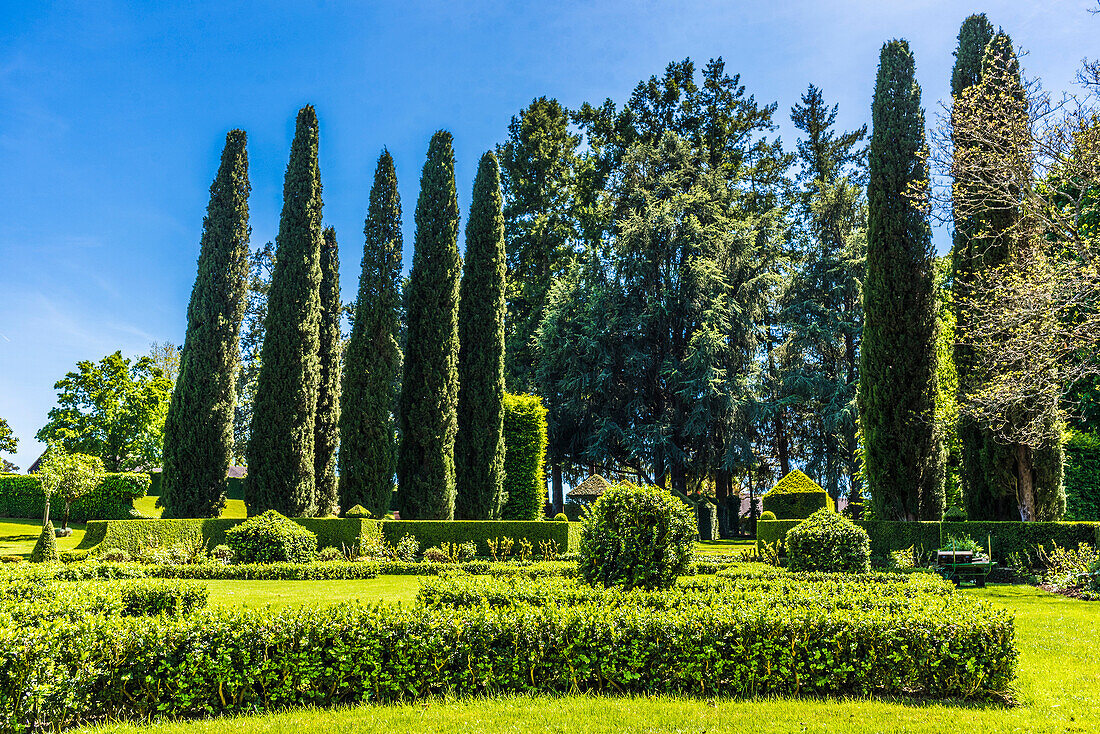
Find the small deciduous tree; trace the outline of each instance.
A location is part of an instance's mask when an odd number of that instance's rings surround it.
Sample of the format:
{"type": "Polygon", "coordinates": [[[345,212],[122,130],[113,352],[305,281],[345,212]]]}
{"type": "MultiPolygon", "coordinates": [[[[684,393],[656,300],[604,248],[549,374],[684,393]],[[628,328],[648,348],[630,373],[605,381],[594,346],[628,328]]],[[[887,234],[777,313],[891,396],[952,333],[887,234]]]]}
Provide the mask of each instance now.
{"type": "MultiPolygon", "coordinates": [[[[18,439],[14,434],[6,419],[0,417],[0,452],[13,453],[17,450],[18,439]]],[[[13,472],[18,470],[18,467],[6,459],[0,459],[0,470],[7,472],[13,472]]]]}

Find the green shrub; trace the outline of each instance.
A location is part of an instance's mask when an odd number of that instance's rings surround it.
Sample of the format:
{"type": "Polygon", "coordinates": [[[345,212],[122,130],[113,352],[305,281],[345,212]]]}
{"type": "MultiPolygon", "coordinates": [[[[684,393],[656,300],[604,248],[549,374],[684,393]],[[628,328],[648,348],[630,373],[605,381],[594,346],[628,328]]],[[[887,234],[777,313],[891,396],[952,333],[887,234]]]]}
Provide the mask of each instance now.
{"type": "Polygon", "coordinates": [[[786,542],[788,566],[792,571],[866,572],[870,570],[870,541],[867,532],[843,516],[829,509],[821,509],[787,532],[786,542]]]}
{"type": "Polygon", "coordinates": [[[131,560],[130,554],[124,550],[116,548],[112,548],[104,551],[99,557],[103,562],[121,563],[125,563],[131,560]]]}
{"type": "MultiPolygon", "coordinates": [[[[109,473],[102,475],[94,489],[71,504],[69,518],[73,522],[83,522],[91,520],[121,520],[134,518],[133,500],[146,496],[150,485],[149,475],[142,473],[109,473]]],[[[45,496],[36,475],[0,475],[0,517],[37,519],[42,518],[45,508],[45,496]]],[[[64,513],[64,502],[51,502],[50,519],[61,520],[64,513]]]]}
{"type": "Polygon", "coordinates": [[[322,562],[340,561],[345,560],[345,555],[338,549],[330,546],[320,550],[317,554],[316,560],[322,562]]]}
{"type": "Polygon", "coordinates": [[[579,550],[580,556],[578,567],[581,576],[590,583],[631,588],[667,588],[675,582],[676,577],[686,572],[691,563],[697,524],[689,508],[666,490],[651,486],[642,487],[623,482],[610,488],[598,498],[585,518],[579,550]]]}
{"type": "Polygon", "coordinates": [[[397,543],[394,547],[394,554],[397,560],[409,562],[413,561],[419,553],[420,549],[420,542],[413,536],[406,533],[397,543]]]}
{"type": "Polygon", "coordinates": [[[37,541],[32,551],[30,561],[37,563],[43,563],[58,562],[60,559],[56,544],[56,534],[52,522],[47,521],[46,525],[42,528],[37,541]]]}
{"type": "Polygon", "coordinates": [[[967,516],[965,510],[959,507],[955,507],[954,506],[946,509],[942,518],[946,521],[955,522],[963,522],[967,520],[967,516]]]}
{"type": "MultiPolygon", "coordinates": [[[[57,618],[51,625],[21,619],[0,629],[0,688],[8,728],[21,728],[42,720],[64,729],[111,714],[112,720],[224,716],[305,705],[323,707],[427,698],[443,691],[459,696],[612,691],[624,695],[761,696],[910,696],[979,699],[1001,696],[1011,687],[1017,657],[1011,613],[967,596],[938,590],[941,582],[841,577],[833,594],[828,579],[811,575],[804,579],[728,579],[662,593],[586,590],[555,582],[533,597],[544,606],[441,606],[437,608],[343,605],[325,609],[200,611],[185,616],[57,618]],[[602,595],[578,605],[559,603],[569,593],[602,595]],[[842,614],[829,611],[831,603],[846,600],[842,614]]],[[[30,608],[34,603],[12,601],[4,606],[30,608]]]]}
{"type": "Polygon", "coordinates": [[[503,491],[505,502],[502,511],[502,517],[507,520],[535,520],[542,515],[547,496],[544,468],[547,439],[547,412],[539,396],[505,394],[503,429],[505,452],[503,491]]]}
{"type": "Polygon", "coordinates": [[[360,504],[356,504],[344,512],[344,517],[355,517],[370,518],[371,516],[370,512],[360,504]]]}
{"type": "Polygon", "coordinates": [[[762,512],[758,520],[759,521],[772,521],[778,519],[775,513],[769,510],[765,510],[767,511],[762,512]]]}
{"type": "Polygon", "coordinates": [[[235,559],[241,563],[266,563],[279,562],[306,563],[313,559],[317,550],[317,536],[302,526],[271,509],[260,515],[253,517],[226,531],[226,544],[232,549],[235,559]]]}
{"type": "Polygon", "coordinates": [[[568,516],[563,512],[559,512],[554,516],[553,520],[560,522],[568,522],[569,520],[568,516]]]}
{"type": "Polygon", "coordinates": [[[223,544],[214,547],[210,552],[210,558],[215,561],[228,564],[233,560],[233,550],[228,546],[223,544]]]}
{"type": "Polygon", "coordinates": [[[208,598],[208,590],[205,586],[179,583],[142,581],[129,583],[121,588],[122,616],[151,616],[163,614],[172,615],[185,615],[206,606],[208,598]]]}
{"type": "Polygon", "coordinates": [[[1064,486],[1067,498],[1066,513],[1066,520],[1091,521],[1100,520],[1100,437],[1093,433],[1073,432],[1065,444],[1064,486]]]}
{"type": "Polygon", "coordinates": [[[832,499],[820,486],[799,470],[793,470],[762,497],[763,510],[773,512],[778,519],[804,519],[820,509],[835,509],[832,499]]]}
{"type": "Polygon", "coordinates": [[[405,535],[411,535],[418,540],[422,548],[437,546],[443,543],[456,543],[475,542],[478,556],[490,556],[489,540],[501,537],[509,537],[516,541],[526,540],[537,548],[541,541],[555,541],[563,552],[576,552],[580,537],[580,524],[536,521],[419,521],[400,520],[381,522],[381,529],[384,539],[393,546],[405,535]]]}

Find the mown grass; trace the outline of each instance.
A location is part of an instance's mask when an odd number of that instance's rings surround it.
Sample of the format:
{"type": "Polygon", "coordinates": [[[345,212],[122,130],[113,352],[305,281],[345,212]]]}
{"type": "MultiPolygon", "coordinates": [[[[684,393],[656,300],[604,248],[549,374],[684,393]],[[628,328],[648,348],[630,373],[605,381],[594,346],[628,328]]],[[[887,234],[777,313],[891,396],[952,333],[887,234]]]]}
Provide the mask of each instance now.
{"type": "Polygon", "coordinates": [[[492,699],[436,699],[403,705],[363,706],[338,710],[296,710],[265,715],[199,722],[170,722],[152,726],[114,725],[97,728],[97,734],[161,734],[300,733],[320,731],[341,733],[413,731],[438,732],[851,732],[858,734],[885,732],[937,733],[962,731],[971,734],[1012,731],[1029,732],[1090,732],[1100,730],[1100,656],[1094,654],[1100,644],[1100,604],[1071,600],[1028,587],[995,586],[962,592],[1006,606],[1015,612],[1021,658],[1015,705],[935,703],[913,700],[823,699],[791,698],[739,700],[703,700],[679,697],[627,698],[583,696],[515,696],[492,699]]]}
{"type": "Polygon", "coordinates": [[[341,602],[358,601],[365,603],[373,603],[378,601],[409,603],[413,602],[419,589],[419,576],[382,576],[377,578],[361,580],[249,581],[226,580],[204,581],[209,591],[209,606],[229,607],[234,606],[283,608],[293,606],[327,606],[341,602]]]}
{"type": "MultiPolygon", "coordinates": [[[[163,508],[154,506],[158,497],[146,496],[135,500],[133,504],[134,508],[143,515],[148,517],[159,518],[163,512],[163,508]]],[[[226,506],[220,517],[231,519],[243,519],[247,517],[247,512],[245,504],[242,500],[236,500],[230,499],[226,501],[226,506]]]]}
{"type": "MultiPolygon", "coordinates": [[[[0,555],[21,555],[28,558],[41,532],[42,519],[20,519],[6,518],[0,520],[0,555]]],[[[84,523],[69,523],[74,532],[70,537],[56,539],[59,550],[69,550],[75,548],[84,535],[85,527],[84,523]]],[[[60,527],[59,521],[54,527],[60,527]]]]}

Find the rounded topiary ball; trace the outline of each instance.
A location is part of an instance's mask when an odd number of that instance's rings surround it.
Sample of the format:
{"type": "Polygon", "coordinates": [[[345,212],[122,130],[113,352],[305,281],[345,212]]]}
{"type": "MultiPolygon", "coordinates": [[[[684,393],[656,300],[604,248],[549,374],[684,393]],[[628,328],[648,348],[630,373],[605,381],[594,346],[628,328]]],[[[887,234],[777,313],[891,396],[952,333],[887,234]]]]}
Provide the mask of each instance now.
{"type": "Polygon", "coordinates": [[[772,521],[778,519],[775,513],[771,511],[765,511],[761,513],[758,519],[761,521],[772,521]]]}
{"type": "Polygon", "coordinates": [[[554,516],[553,520],[561,522],[568,522],[568,518],[565,513],[559,512],[554,516]]]}
{"type": "Polygon", "coordinates": [[[671,587],[677,576],[686,572],[692,560],[694,543],[697,531],[695,519],[691,510],[666,490],[651,486],[643,487],[624,482],[608,489],[596,500],[583,519],[578,568],[581,577],[589,583],[630,588],[659,589],[671,587]]]}
{"type": "Polygon", "coordinates": [[[227,530],[225,534],[226,545],[231,549],[233,559],[239,563],[272,563],[279,562],[306,563],[313,560],[317,550],[317,536],[302,526],[271,509],[259,515],[249,518],[242,523],[227,530]]]}
{"type": "Polygon", "coordinates": [[[866,572],[870,570],[870,550],[869,537],[866,531],[838,513],[823,508],[787,532],[786,541],[788,568],[793,571],[866,572]]]}

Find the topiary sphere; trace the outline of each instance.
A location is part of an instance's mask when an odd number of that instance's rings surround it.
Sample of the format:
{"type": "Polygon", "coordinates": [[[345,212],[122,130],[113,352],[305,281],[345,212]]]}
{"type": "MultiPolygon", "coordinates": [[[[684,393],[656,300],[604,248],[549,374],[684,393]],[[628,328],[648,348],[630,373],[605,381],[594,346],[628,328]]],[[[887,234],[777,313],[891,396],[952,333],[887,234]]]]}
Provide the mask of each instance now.
{"type": "Polygon", "coordinates": [[[788,532],[786,538],[788,568],[793,571],[864,572],[870,571],[870,550],[869,537],[866,531],[838,513],[824,509],[816,512],[788,532]]]}
{"type": "Polygon", "coordinates": [[[608,489],[596,500],[583,519],[578,568],[582,578],[589,583],[629,588],[662,589],[671,587],[678,576],[686,572],[692,560],[697,527],[692,511],[668,491],[652,486],[638,486],[624,481],[608,489]]]}
{"type": "Polygon", "coordinates": [[[776,514],[771,511],[765,511],[761,513],[758,519],[761,521],[769,521],[776,520],[777,518],[776,514]]]}
{"type": "Polygon", "coordinates": [[[272,563],[279,562],[306,563],[313,560],[317,550],[317,536],[307,529],[273,510],[269,510],[260,515],[249,518],[244,522],[227,530],[225,534],[226,544],[232,551],[232,557],[239,563],[272,563]]]}
{"type": "Polygon", "coordinates": [[[559,512],[554,516],[553,520],[561,522],[568,522],[568,518],[565,513],[559,512]]]}

